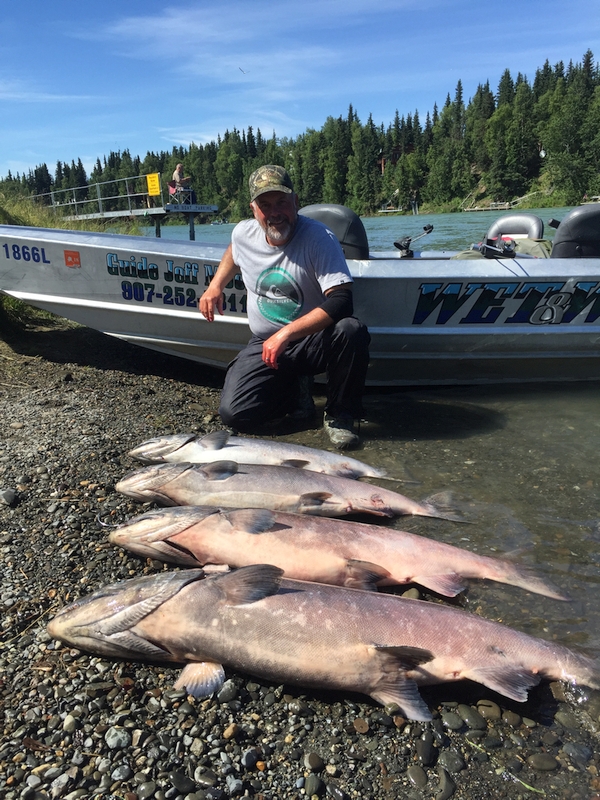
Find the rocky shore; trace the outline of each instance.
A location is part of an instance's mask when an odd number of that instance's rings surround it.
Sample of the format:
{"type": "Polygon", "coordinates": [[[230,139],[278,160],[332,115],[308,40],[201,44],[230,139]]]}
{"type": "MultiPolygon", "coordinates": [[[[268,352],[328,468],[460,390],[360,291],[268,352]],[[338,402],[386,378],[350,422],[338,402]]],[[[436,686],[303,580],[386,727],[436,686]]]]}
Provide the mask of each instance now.
{"type": "MultiPolygon", "coordinates": [[[[166,569],[161,563],[141,560],[108,544],[105,525],[117,524],[146,509],[115,493],[114,483],[135,466],[126,451],[157,433],[216,430],[221,426],[216,412],[223,374],[200,366],[136,349],[83,328],[55,323],[34,326],[4,322],[0,344],[0,553],[2,559],[0,681],[3,715],[0,745],[0,796],[6,800],[49,798],[118,798],[122,800],[193,800],[247,797],[266,800],[319,797],[368,799],[525,798],[540,796],[578,800],[600,798],[600,693],[553,684],[538,687],[524,706],[504,699],[478,685],[449,684],[422,691],[435,716],[431,723],[409,722],[394,708],[382,708],[360,696],[349,697],[263,684],[251,676],[227,672],[228,680],[217,695],[199,702],[172,688],[177,672],[171,667],[107,660],[62,647],[46,634],[46,623],[61,606],[109,583],[166,569]]],[[[299,442],[319,447],[320,432],[308,431],[299,442]]]]}

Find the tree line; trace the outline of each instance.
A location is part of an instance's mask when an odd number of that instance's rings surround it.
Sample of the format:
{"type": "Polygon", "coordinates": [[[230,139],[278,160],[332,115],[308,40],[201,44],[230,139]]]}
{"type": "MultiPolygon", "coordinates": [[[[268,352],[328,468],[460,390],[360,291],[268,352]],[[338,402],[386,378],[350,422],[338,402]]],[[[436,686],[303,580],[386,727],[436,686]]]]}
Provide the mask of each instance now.
{"type": "Polygon", "coordinates": [[[397,110],[392,123],[376,125],[371,116],[363,124],[352,105],[345,116],[328,117],[320,130],[309,129],[295,138],[264,137],[259,129],[231,130],[208,144],[174,148],[169,152],[148,152],[142,160],[127,150],[99,158],[88,176],[80,160],[56,164],[53,176],[45,163],[22,175],[9,175],[0,182],[0,188],[39,194],[157,172],[167,181],[180,161],[191,178],[199,203],[217,205],[221,213],[237,219],[249,216],[248,176],[261,163],[283,164],[291,174],[301,205],[322,202],[345,204],[364,216],[385,207],[407,209],[412,198],[438,209],[450,210],[476,203],[481,198],[500,203],[535,193],[540,206],[545,195],[552,197],[553,205],[574,205],[586,195],[600,195],[600,68],[589,49],[579,63],[546,63],[536,71],[532,83],[521,72],[514,78],[506,68],[494,93],[486,81],[466,103],[460,79],[440,110],[436,104],[423,121],[417,111],[400,116],[397,110]]]}

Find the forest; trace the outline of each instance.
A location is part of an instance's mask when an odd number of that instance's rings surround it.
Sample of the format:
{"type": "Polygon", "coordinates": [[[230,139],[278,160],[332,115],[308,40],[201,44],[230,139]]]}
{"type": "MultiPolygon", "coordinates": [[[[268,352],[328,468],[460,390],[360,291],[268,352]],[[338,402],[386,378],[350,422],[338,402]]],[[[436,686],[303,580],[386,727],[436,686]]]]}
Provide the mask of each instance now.
{"type": "Polygon", "coordinates": [[[0,181],[0,192],[37,195],[159,171],[165,185],[178,162],[184,163],[185,174],[191,176],[198,203],[217,205],[221,214],[233,220],[249,216],[248,175],[263,163],[283,164],[291,174],[301,206],[319,202],[339,203],[350,207],[362,216],[372,214],[383,208],[410,208],[411,197],[417,197],[421,206],[428,210],[453,211],[479,203],[508,202],[521,197],[529,207],[575,205],[587,196],[600,195],[600,68],[589,49],[579,63],[546,63],[537,69],[532,82],[520,73],[514,78],[506,68],[494,92],[488,82],[479,85],[472,98],[465,100],[461,80],[439,109],[437,103],[424,120],[418,112],[395,116],[389,124],[376,124],[371,115],[362,123],[352,105],[345,116],[328,117],[320,130],[309,129],[295,138],[265,137],[260,129],[228,130],[214,142],[173,148],[170,152],[149,152],[142,158],[124,150],[99,157],[88,175],[80,159],[56,163],[53,174],[45,163],[22,175],[8,175],[0,181]]]}

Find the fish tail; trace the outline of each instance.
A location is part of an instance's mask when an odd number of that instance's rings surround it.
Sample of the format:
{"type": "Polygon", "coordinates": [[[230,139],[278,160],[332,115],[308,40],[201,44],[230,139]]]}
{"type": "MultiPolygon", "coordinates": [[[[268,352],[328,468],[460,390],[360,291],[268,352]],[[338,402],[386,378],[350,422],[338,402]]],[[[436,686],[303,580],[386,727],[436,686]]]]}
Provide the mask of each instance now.
{"type": "Polygon", "coordinates": [[[490,577],[501,583],[517,586],[522,589],[554,599],[567,602],[570,598],[549,580],[542,578],[531,571],[528,567],[516,565],[509,562],[500,562],[504,569],[498,570],[490,577]]]}
{"type": "Polygon", "coordinates": [[[460,511],[453,500],[451,493],[447,492],[442,492],[428,497],[423,500],[420,505],[422,509],[421,515],[460,522],[469,522],[460,511]]]}
{"type": "Polygon", "coordinates": [[[563,680],[573,682],[579,685],[583,685],[596,690],[600,689],[600,658],[592,657],[571,651],[567,663],[563,665],[564,676],[563,680]]]}

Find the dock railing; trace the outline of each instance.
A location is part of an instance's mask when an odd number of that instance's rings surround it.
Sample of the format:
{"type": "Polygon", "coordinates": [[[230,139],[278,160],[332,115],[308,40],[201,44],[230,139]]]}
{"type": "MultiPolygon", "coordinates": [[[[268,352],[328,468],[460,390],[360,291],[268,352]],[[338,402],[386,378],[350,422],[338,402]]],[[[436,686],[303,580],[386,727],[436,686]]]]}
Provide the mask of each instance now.
{"type": "Polygon", "coordinates": [[[141,175],[90,184],[83,186],[57,190],[42,194],[32,195],[31,199],[43,205],[50,206],[57,211],[61,210],[69,217],[75,218],[80,216],[85,218],[104,217],[133,216],[142,215],[164,206],[162,184],[159,172],[151,175],[141,175]]]}

